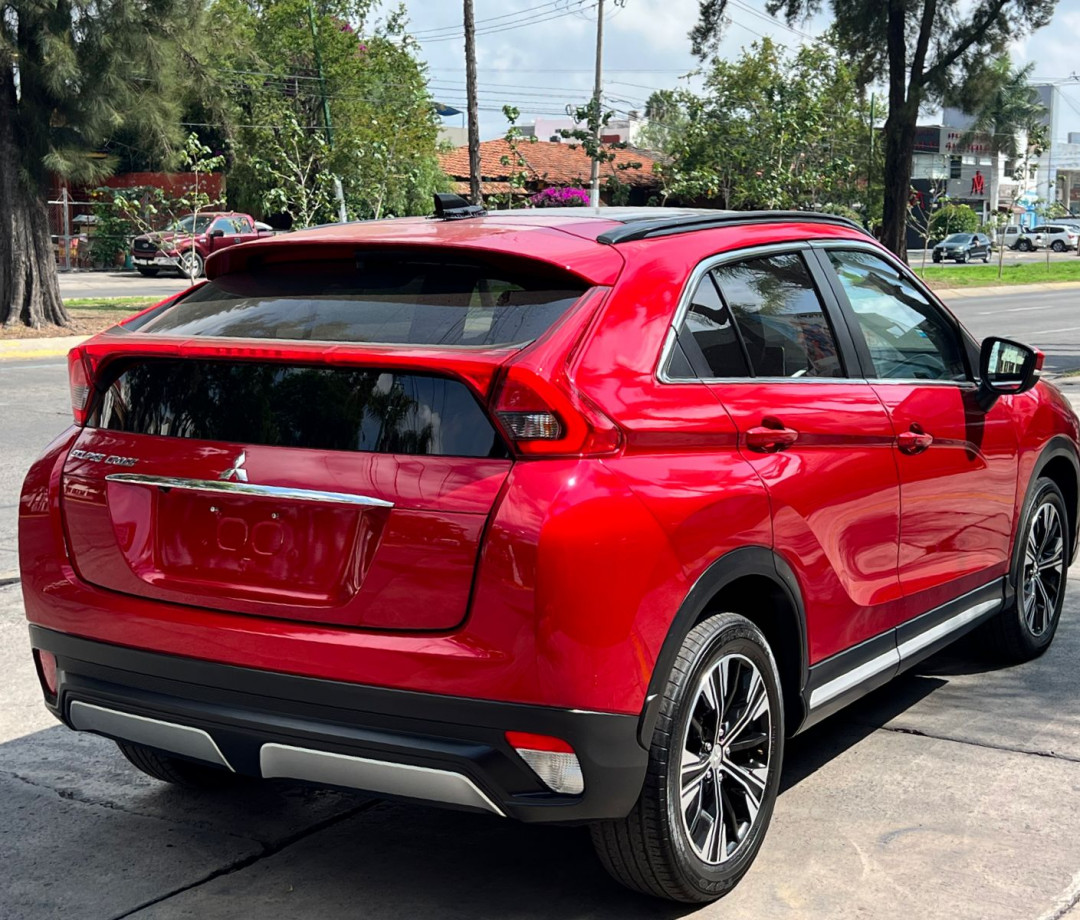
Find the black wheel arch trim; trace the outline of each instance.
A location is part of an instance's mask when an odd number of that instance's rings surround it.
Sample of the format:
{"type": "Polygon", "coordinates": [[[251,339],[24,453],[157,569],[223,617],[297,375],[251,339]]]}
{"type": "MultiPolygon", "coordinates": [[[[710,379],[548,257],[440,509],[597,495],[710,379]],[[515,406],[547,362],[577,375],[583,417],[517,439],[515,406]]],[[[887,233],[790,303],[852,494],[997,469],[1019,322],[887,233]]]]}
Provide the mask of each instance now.
{"type": "Polygon", "coordinates": [[[784,595],[797,621],[799,668],[798,687],[785,688],[784,700],[785,706],[797,701],[802,711],[785,713],[788,733],[792,733],[805,718],[803,698],[808,676],[808,663],[806,617],[802,594],[797,578],[788,563],[771,548],[764,546],[745,546],[731,551],[713,561],[692,586],[675,615],[656,659],[639,722],[638,741],[648,751],[659,713],[662,691],[682,643],[719,592],[740,578],[747,576],[761,576],[772,582],[784,595]]]}

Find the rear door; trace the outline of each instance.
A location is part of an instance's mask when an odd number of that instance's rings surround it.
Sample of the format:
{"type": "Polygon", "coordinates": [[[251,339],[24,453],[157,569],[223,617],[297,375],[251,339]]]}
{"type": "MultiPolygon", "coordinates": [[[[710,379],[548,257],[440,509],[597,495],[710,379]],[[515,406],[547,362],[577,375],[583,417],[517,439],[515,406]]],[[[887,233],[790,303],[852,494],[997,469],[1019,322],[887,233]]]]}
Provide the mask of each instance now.
{"type": "Polygon", "coordinates": [[[383,256],[366,261],[357,256],[344,264],[288,265],[213,279],[185,299],[140,318],[103,350],[96,403],[63,468],[62,509],[74,567],[82,579],[105,588],[176,604],[340,626],[439,631],[457,626],[466,614],[481,534],[513,461],[488,415],[483,384],[520,345],[538,337],[577,301],[586,285],[568,275],[543,271],[383,256]]]}
{"type": "Polygon", "coordinates": [[[720,258],[709,264],[680,328],[678,342],[732,417],[739,432],[740,451],[762,479],[771,500],[775,548],[796,573],[805,599],[811,664],[876,636],[879,641],[867,646],[867,659],[894,649],[891,630],[896,625],[900,594],[896,571],[899,522],[899,490],[892,452],[893,430],[887,413],[868,382],[847,370],[853,354],[846,329],[832,322],[819,291],[814,253],[797,245],[720,258]]]}

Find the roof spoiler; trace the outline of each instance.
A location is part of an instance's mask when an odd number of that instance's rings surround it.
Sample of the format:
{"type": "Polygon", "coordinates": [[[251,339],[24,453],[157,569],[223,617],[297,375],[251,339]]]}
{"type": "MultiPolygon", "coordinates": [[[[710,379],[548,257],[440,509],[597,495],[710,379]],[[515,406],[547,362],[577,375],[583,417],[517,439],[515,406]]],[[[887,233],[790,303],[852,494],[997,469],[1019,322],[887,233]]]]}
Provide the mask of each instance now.
{"type": "Polygon", "coordinates": [[[434,193],[435,219],[448,220],[459,220],[485,216],[488,212],[481,206],[473,205],[458,195],[446,193],[434,193]]]}

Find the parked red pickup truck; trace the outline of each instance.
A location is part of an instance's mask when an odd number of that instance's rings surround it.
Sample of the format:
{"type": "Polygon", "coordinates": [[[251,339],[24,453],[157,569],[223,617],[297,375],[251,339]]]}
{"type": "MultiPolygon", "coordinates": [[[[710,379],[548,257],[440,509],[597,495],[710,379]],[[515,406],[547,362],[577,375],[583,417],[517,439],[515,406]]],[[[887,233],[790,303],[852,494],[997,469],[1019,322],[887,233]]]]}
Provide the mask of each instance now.
{"type": "Polygon", "coordinates": [[[132,243],[132,259],[137,270],[144,276],[155,276],[162,270],[176,272],[182,276],[197,278],[202,275],[206,258],[213,252],[236,244],[274,235],[274,231],[267,225],[256,222],[250,215],[236,212],[201,212],[183,217],[166,230],[137,236],[132,243]]]}

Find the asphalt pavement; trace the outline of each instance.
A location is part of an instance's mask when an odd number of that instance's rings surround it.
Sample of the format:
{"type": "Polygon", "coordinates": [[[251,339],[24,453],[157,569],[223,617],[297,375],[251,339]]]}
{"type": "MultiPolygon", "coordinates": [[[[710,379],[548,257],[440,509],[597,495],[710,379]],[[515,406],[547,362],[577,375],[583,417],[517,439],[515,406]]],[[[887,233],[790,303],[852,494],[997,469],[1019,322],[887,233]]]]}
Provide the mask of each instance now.
{"type": "MultiPolygon", "coordinates": [[[[425,916],[439,918],[787,918],[810,920],[948,918],[952,920],[1080,920],[1080,585],[1078,566],[1055,644],[1045,657],[1020,667],[1000,668],[968,639],[790,743],[774,822],[756,864],[731,897],[696,911],[637,897],[609,881],[591,851],[585,829],[527,827],[492,817],[451,812],[274,782],[211,794],[186,792],[154,782],[131,769],[108,740],[67,732],[43,708],[30,656],[18,584],[0,586],[0,843],[1,920],[231,918],[272,915],[323,920],[425,916]]],[[[16,498],[25,468],[69,418],[65,361],[0,359],[0,579],[14,562],[16,498]]],[[[975,334],[1011,334],[1046,348],[1056,362],[1080,355],[1080,293],[1055,291],[1021,296],[964,298],[952,304],[975,334]]]]}

